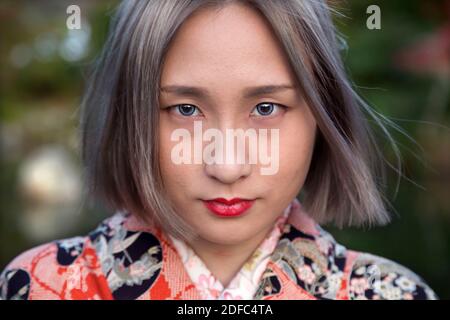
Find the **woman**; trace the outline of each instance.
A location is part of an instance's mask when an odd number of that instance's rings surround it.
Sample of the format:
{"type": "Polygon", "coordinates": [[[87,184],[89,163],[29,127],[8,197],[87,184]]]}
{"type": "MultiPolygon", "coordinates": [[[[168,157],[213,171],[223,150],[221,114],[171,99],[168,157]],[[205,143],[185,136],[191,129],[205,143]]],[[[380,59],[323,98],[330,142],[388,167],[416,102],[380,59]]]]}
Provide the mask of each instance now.
{"type": "Polygon", "coordinates": [[[395,262],[372,255],[349,250],[337,243],[319,224],[330,222],[339,225],[386,224],[389,219],[381,189],[379,152],[365,115],[376,121],[396,147],[383,124],[386,120],[369,108],[352,89],[339,56],[339,39],[330,18],[330,10],[324,1],[125,1],[120,5],[104,49],[96,65],[85,95],[81,124],[83,151],[90,196],[100,199],[116,212],[88,235],[53,241],[24,252],[13,260],[3,272],[0,284],[3,299],[405,299],[436,299],[435,294],[419,276],[395,262]],[[231,138],[238,138],[237,148],[227,146],[231,138]],[[235,151],[242,161],[235,160],[235,151]]]}

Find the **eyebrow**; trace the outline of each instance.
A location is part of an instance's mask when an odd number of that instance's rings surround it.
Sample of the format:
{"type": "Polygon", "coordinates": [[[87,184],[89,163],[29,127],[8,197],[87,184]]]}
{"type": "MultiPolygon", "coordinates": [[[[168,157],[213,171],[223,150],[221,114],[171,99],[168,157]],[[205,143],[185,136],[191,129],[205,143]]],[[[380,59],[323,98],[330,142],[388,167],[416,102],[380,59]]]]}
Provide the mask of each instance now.
{"type": "MultiPolygon", "coordinates": [[[[243,97],[247,99],[250,98],[257,97],[262,95],[274,93],[287,90],[294,90],[298,88],[290,84],[271,84],[260,86],[248,87],[244,89],[243,97]]],[[[160,88],[162,92],[172,93],[176,95],[183,96],[189,96],[199,98],[211,98],[210,94],[207,89],[200,87],[187,86],[179,85],[168,85],[160,88]]]]}

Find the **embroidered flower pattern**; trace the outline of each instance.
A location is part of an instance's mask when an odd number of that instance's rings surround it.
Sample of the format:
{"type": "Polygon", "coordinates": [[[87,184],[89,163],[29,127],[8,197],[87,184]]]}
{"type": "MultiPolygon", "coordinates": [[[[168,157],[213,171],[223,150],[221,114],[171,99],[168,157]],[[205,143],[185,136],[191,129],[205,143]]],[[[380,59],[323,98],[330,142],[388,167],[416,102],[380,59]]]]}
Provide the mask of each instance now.
{"type": "Polygon", "coordinates": [[[190,248],[182,242],[166,236],[161,230],[134,222],[129,224],[130,214],[118,213],[99,224],[88,236],[57,240],[26,251],[14,259],[0,275],[0,299],[212,299],[355,299],[359,300],[394,299],[437,299],[436,295],[421,278],[406,268],[392,261],[368,254],[349,250],[337,243],[330,234],[317,225],[312,225],[304,230],[285,222],[289,211],[285,211],[275,225],[272,231],[225,289],[190,248]]]}
{"type": "Polygon", "coordinates": [[[403,299],[407,300],[418,299],[437,299],[435,294],[423,281],[419,276],[402,266],[389,260],[370,254],[360,254],[353,266],[350,276],[350,280],[349,295],[351,299],[374,299],[397,300],[403,299]]]}

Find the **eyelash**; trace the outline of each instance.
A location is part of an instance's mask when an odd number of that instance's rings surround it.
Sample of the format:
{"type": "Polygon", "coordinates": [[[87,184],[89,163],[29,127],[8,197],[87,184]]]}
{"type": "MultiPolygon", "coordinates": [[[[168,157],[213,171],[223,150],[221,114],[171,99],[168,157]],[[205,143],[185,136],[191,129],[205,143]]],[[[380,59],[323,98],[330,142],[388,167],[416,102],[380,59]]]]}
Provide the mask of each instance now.
{"type": "MultiPolygon", "coordinates": [[[[169,110],[175,109],[173,110],[178,110],[178,114],[181,116],[186,117],[190,117],[194,115],[184,115],[179,112],[179,107],[182,106],[193,106],[195,109],[196,110],[201,113],[200,109],[198,107],[191,104],[179,104],[168,107],[169,110]]],[[[257,107],[264,104],[270,104],[278,107],[282,109],[287,109],[287,107],[281,104],[276,103],[272,102],[262,102],[258,104],[257,104],[253,110],[252,111],[252,115],[254,111],[257,110],[257,107]]],[[[266,116],[265,115],[261,115],[259,116],[263,117],[267,118],[272,116],[273,115],[273,111],[272,113],[266,116]]]]}

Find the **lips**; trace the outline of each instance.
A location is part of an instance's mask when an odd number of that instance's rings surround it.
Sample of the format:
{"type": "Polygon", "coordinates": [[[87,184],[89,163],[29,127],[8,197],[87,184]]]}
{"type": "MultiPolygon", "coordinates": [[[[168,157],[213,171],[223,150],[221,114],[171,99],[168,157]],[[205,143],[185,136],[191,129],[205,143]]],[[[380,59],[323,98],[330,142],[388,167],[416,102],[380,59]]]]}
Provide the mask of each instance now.
{"type": "Polygon", "coordinates": [[[251,208],[255,200],[243,199],[239,198],[235,198],[228,200],[224,198],[217,198],[209,200],[203,200],[204,205],[213,213],[219,216],[224,217],[234,217],[242,215],[246,211],[251,208]]]}

